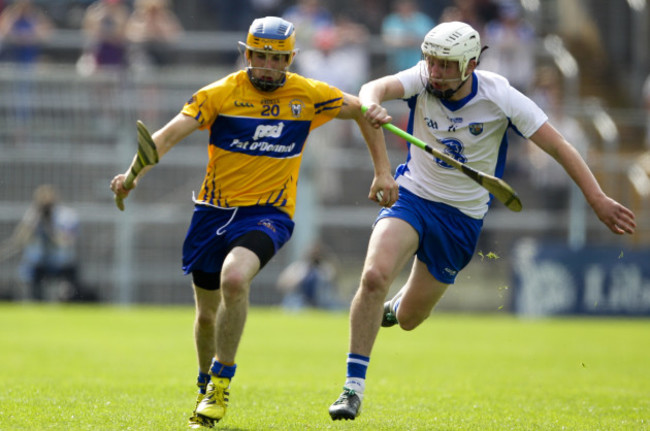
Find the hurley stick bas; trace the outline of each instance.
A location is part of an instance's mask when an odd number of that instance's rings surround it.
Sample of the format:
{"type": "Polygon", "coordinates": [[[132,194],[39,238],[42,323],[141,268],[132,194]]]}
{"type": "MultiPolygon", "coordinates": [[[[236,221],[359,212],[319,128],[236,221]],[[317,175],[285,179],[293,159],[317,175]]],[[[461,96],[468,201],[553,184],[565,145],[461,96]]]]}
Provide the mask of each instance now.
{"type": "MultiPolygon", "coordinates": [[[[144,167],[157,164],[159,160],[159,156],[152,138],[151,135],[144,124],[138,119],[137,124],[138,147],[136,155],[128,170],[128,173],[123,185],[125,189],[129,190],[133,188],[134,180],[144,167]]],[[[115,198],[115,202],[118,208],[122,211],[124,211],[124,205],[123,198],[116,195],[115,198]]]]}

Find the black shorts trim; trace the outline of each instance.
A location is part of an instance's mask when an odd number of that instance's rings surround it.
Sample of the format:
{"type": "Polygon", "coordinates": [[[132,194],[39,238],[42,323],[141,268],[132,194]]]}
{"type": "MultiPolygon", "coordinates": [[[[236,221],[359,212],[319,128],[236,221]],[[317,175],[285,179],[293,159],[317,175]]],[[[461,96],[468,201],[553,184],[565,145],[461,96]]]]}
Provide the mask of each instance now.
{"type": "Polygon", "coordinates": [[[196,270],[191,273],[194,285],[199,288],[206,290],[212,291],[220,289],[220,272],[214,273],[210,273],[198,270],[196,270]]]}
{"type": "Polygon", "coordinates": [[[260,261],[260,270],[268,263],[275,253],[275,247],[271,237],[261,230],[252,230],[234,240],[230,245],[229,252],[236,247],[243,247],[251,251],[256,254],[260,261]]]}
{"type": "MultiPolygon", "coordinates": [[[[275,247],[271,238],[265,232],[258,230],[253,230],[235,239],[229,246],[228,251],[229,252],[236,247],[243,247],[255,253],[260,261],[260,270],[266,265],[275,254],[275,247]]],[[[195,286],[202,289],[212,291],[220,289],[220,272],[214,273],[210,273],[198,270],[194,270],[191,274],[195,286]]]]}

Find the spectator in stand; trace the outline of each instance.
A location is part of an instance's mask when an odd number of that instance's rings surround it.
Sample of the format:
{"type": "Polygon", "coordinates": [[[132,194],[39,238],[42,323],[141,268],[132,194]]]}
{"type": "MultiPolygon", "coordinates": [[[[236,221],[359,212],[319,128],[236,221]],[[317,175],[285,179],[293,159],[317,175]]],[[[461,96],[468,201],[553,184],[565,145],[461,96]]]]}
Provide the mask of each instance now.
{"type": "Polygon", "coordinates": [[[308,307],[324,309],[341,309],[341,304],[337,297],[337,273],[336,266],[331,258],[324,250],[320,243],[315,243],[304,257],[289,264],[278,276],[277,287],[284,295],[282,303],[283,307],[292,310],[308,307]]]}
{"type": "Polygon", "coordinates": [[[464,22],[470,25],[482,36],[485,23],[477,7],[477,0],[454,0],[453,6],[458,14],[456,21],[464,22]]]}
{"type": "Polygon", "coordinates": [[[535,75],[536,61],[535,57],[537,40],[534,28],[524,19],[522,7],[516,0],[504,0],[499,4],[498,19],[492,20],[486,24],[483,35],[486,44],[489,48],[489,54],[485,56],[480,68],[498,73],[507,78],[512,86],[523,92],[530,90],[535,75]]]}
{"type": "MultiPolygon", "coordinates": [[[[184,29],[179,19],[171,8],[169,0],[135,0],[134,9],[126,24],[126,37],[128,41],[128,63],[132,71],[137,74],[148,74],[151,70],[170,65],[172,61],[172,47],[184,33],[184,29]]],[[[160,102],[160,93],[157,82],[153,80],[142,81],[138,97],[149,102],[138,107],[139,117],[146,123],[156,123],[161,120],[156,116],[160,111],[156,108],[160,102]]]]}
{"type": "Polygon", "coordinates": [[[4,9],[0,15],[0,55],[3,60],[24,65],[33,65],[38,59],[41,52],[41,47],[54,30],[53,22],[42,10],[33,4],[32,0],[18,0],[4,9]]]}
{"type": "Polygon", "coordinates": [[[364,26],[353,21],[345,15],[339,15],[333,25],[322,28],[315,33],[311,42],[312,47],[298,53],[295,62],[298,73],[310,78],[327,81],[346,92],[356,93],[369,76],[370,60],[366,44],[369,38],[369,32],[364,26]]]}
{"type": "Polygon", "coordinates": [[[451,6],[453,6],[454,0],[438,0],[434,1],[426,0],[416,0],[419,6],[419,10],[423,13],[427,15],[437,22],[441,22],[440,18],[445,9],[451,6]]]}
{"type": "Polygon", "coordinates": [[[65,282],[64,288],[57,299],[68,300],[73,298],[80,290],[77,274],[78,268],[76,245],[78,230],[78,216],[74,210],[60,204],[58,191],[53,185],[45,184],[35,189],[32,203],[15,229],[11,238],[0,246],[0,259],[6,259],[22,251],[23,255],[19,268],[20,279],[30,288],[29,298],[38,301],[47,299],[44,290],[44,282],[50,278],[65,282]]]}
{"type": "Polygon", "coordinates": [[[19,145],[26,142],[26,132],[29,128],[33,109],[31,103],[33,91],[33,84],[29,78],[31,72],[40,59],[42,46],[54,30],[54,24],[46,14],[30,0],[18,0],[0,12],[0,59],[19,66],[20,70],[5,97],[3,101],[15,117],[15,121],[11,129],[11,141],[19,145]]]}
{"type": "Polygon", "coordinates": [[[126,24],[126,37],[130,44],[129,63],[133,66],[140,69],[146,69],[152,66],[163,66],[170,63],[170,46],[179,39],[184,30],[178,18],[170,7],[169,0],[135,0],[134,9],[126,24]]]}
{"type": "Polygon", "coordinates": [[[385,0],[356,0],[356,1],[345,3],[345,14],[355,21],[365,26],[369,33],[375,35],[379,35],[381,32],[381,28],[382,22],[388,13],[387,8],[388,6],[385,0]]]}
{"type": "Polygon", "coordinates": [[[294,24],[296,31],[296,43],[298,48],[302,50],[311,48],[316,34],[321,30],[334,26],[334,19],[331,13],[326,7],[322,5],[320,0],[298,0],[297,4],[293,5],[286,9],[282,16],[282,18],[294,24]]]}
{"type": "Polygon", "coordinates": [[[97,68],[121,69],[127,65],[127,59],[126,52],[127,48],[126,27],[130,14],[128,7],[120,0],[98,0],[87,8],[83,18],[82,27],[85,38],[84,52],[78,63],[78,69],[81,74],[86,75],[92,74],[97,68]]]}
{"type": "Polygon", "coordinates": [[[461,21],[469,24],[483,37],[486,23],[498,18],[498,2],[494,0],[454,0],[452,4],[443,10],[442,14],[451,14],[456,18],[452,19],[448,16],[446,20],[440,19],[441,22],[461,21]]]}
{"type": "Polygon", "coordinates": [[[407,69],[416,64],[421,59],[421,51],[420,47],[422,40],[429,30],[436,25],[432,18],[420,11],[415,0],[394,0],[392,4],[393,12],[386,16],[382,24],[382,35],[384,42],[388,48],[388,73],[393,73],[398,71],[407,69]]]}

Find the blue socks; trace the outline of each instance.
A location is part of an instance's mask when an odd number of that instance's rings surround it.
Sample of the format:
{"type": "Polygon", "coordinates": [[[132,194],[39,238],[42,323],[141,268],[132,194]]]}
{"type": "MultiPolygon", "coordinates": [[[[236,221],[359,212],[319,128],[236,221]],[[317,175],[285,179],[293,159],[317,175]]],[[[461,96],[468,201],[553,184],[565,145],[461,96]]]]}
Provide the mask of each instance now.
{"type": "Polygon", "coordinates": [[[233,378],[236,370],[237,364],[229,365],[225,365],[219,362],[215,359],[213,359],[209,374],[204,373],[199,370],[197,381],[197,385],[199,389],[199,393],[204,394],[206,393],[207,386],[210,382],[212,376],[231,379],[233,378]]]}
{"type": "Polygon", "coordinates": [[[217,377],[224,378],[233,379],[237,366],[237,364],[227,365],[220,363],[216,358],[212,360],[212,365],[210,370],[210,374],[217,377]]]}
{"type": "Polygon", "coordinates": [[[370,358],[358,354],[348,353],[347,362],[347,377],[366,379],[366,374],[369,363],[370,358]]]}
{"type": "Polygon", "coordinates": [[[198,376],[197,381],[197,385],[199,389],[199,393],[204,394],[206,393],[206,389],[209,382],[210,382],[211,378],[210,374],[202,373],[200,370],[198,376]]]}
{"type": "Polygon", "coordinates": [[[359,354],[348,353],[347,362],[347,376],[345,384],[346,388],[353,390],[361,397],[365,389],[365,380],[370,358],[359,354]]]}

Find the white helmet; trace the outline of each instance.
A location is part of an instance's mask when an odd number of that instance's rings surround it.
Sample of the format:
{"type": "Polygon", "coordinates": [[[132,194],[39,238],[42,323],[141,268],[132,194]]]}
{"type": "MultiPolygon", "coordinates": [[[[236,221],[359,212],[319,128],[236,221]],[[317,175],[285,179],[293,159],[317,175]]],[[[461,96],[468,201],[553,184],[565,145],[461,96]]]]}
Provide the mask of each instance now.
{"type": "Polygon", "coordinates": [[[465,81],[469,77],[467,71],[470,60],[474,59],[478,62],[482,50],[481,46],[479,33],[468,24],[462,22],[454,21],[439,24],[427,33],[421,46],[422,53],[426,56],[431,56],[445,59],[449,61],[458,61],[461,75],[461,81],[465,81]]]}

